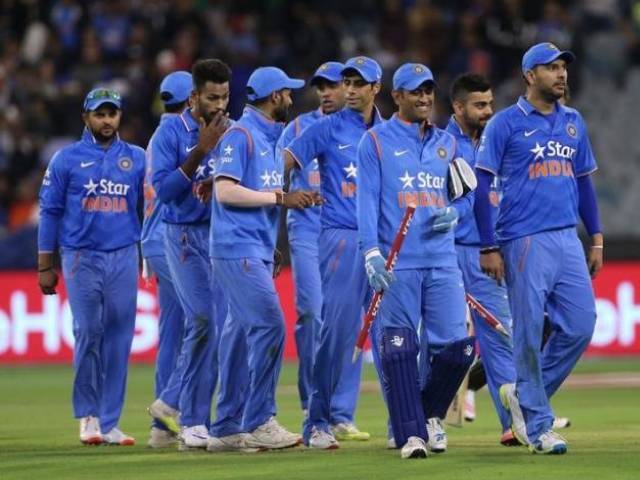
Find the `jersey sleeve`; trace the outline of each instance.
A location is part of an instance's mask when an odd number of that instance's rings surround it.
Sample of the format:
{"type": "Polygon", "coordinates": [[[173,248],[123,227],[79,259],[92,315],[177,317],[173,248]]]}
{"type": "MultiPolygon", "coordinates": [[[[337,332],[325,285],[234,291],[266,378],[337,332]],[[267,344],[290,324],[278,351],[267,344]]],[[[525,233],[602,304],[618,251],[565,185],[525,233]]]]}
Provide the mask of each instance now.
{"type": "Polygon", "coordinates": [[[329,140],[331,136],[331,117],[325,117],[311,125],[302,132],[299,137],[296,138],[285,148],[294,158],[302,170],[322,153],[326,149],[329,144],[329,140]]]}
{"type": "Polygon", "coordinates": [[[574,162],[576,176],[579,177],[590,174],[597,170],[597,166],[595,158],[589,138],[587,128],[583,119],[579,114],[577,128],[580,138],[574,162]]]}
{"type": "Polygon", "coordinates": [[[53,156],[45,173],[42,183],[39,196],[40,206],[38,237],[38,252],[51,253],[55,251],[57,240],[59,223],[64,213],[66,202],[66,193],[68,182],[68,173],[64,159],[64,155],[61,151],[57,151],[53,156]]]}
{"type": "Polygon", "coordinates": [[[215,178],[225,177],[233,179],[241,182],[243,178],[249,158],[250,152],[250,148],[248,135],[236,127],[235,129],[228,130],[218,144],[218,153],[217,151],[218,164],[216,169],[215,178]]]}
{"type": "Polygon", "coordinates": [[[191,191],[191,181],[178,166],[178,150],[179,146],[177,136],[169,124],[160,125],[149,146],[151,154],[152,184],[158,197],[164,203],[168,203],[180,200],[191,191]]]}
{"type": "Polygon", "coordinates": [[[509,133],[509,129],[503,115],[498,114],[489,121],[481,137],[481,141],[477,151],[476,160],[476,168],[488,171],[495,175],[500,173],[502,162],[509,133]]]}
{"type": "Polygon", "coordinates": [[[380,162],[376,143],[373,132],[369,131],[363,135],[359,144],[357,153],[358,183],[358,193],[356,197],[358,229],[358,236],[362,254],[379,247],[378,238],[378,224],[381,183],[381,175],[380,162]]]}

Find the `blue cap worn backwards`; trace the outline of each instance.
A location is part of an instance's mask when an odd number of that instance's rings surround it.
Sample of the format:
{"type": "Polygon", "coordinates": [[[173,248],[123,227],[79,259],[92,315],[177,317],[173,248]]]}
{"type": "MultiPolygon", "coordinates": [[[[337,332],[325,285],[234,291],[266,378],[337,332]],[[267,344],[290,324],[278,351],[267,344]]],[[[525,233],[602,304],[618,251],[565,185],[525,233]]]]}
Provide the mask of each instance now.
{"type": "Polygon", "coordinates": [[[410,91],[416,89],[426,82],[430,82],[435,85],[435,81],[431,71],[426,65],[415,63],[405,63],[396,70],[393,77],[393,89],[398,90],[402,89],[410,91]]]}
{"type": "Polygon", "coordinates": [[[277,91],[285,89],[297,89],[302,88],[305,84],[304,80],[290,78],[282,69],[275,67],[260,67],[255,70],[248,79],[247,86],[248,91],[247,98],[252,101],[264,98],[277,91]]]}
{"type": "Polygon", "coordinates": [[[113,104],[117,109],[121,109],[122,100],[120,94],[116,91],[104,88],[98,88],[90,91],[86,96],[84,102],[83,109],[85,112],[90,111],[94,111],[104,104],[113,104]]]}
{"type": "Polygon", "coordinates": [[[382,70],[379,64],[374,60],[368,57],[363,56],[359,56],[348,59],[345,64],[342,72],[343,76],[347,70],[355,70],[367,82],[372,83],[379,82],[382,77],[382,70]]]}
{"type": "Polygon", "coordinates": [[[188,99],[193,89],[192,75],[186,71],[176,71],[167,75],[162,81],[159,89],[161,98],[165,105],[172,105],[182,103],[188,99]]]}
{"type": "Polygon", "coordinates": [[[546,42],[537,44],[527,50],[522,59],[522,70],[523,74],[539,65],[543,65],[551,63],[558,59],[563,59],[566,63],[570,63],[575,60],[575,55],[570,51],[562,51],[552,43],[546,42]]]}
{"type": "Polygon", "coordinates": [[[330,82],[338,82],[342,80],[342,70],[346,67],[342,63],[333,61],[329,61],[324,63],[319,67],[311,78],[310,83],[312,86],[319,80],[324,79],[330,82]]]}

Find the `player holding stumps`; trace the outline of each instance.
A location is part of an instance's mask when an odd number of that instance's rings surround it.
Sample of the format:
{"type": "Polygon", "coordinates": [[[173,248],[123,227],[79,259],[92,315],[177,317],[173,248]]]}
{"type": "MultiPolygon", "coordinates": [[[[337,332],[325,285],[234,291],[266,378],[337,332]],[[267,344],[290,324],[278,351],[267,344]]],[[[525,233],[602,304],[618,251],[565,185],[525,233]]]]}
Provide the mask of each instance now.
{"type": "Polygon", "coordinates": [[[566,453],[567,442],[551,429],[555,418],[548,400],[562,383],[588,345],[595,325],[595,301],[590,275],[596,275],[602,265],[603,236],[600,229],[595,191],[590,176],[597,169],[583,117],[574,109],[558,103],[566,90],[567,64],[575,60],[573,53],[559,50],[554,44],[542,43],[533,46],[523,56],[522,71],[528,90],[515,104],[494,116],[485,129],[477,157],[478,190],[476,194],[475,213],[482,244],[480,259],[482,270],[498,282],[506,280],[513,319],[513,339],[517,382],[500,388],[503,402],[512,412],[514,433],[522,441],[530,444],[530,451],[541,453],[566,453]],[[494,230],[488,193],[494,176],[498,176],[503,193],[497,225],[494,230]],[[586,259],[576,232],[579,214],[593,243],[586,259]],[[540,349],[545,308],[554,329],[542,353],[540,349]]]}
{"type": "MultiPolygon", "coordinates": [[[[392,94],[399,111],[388,121],[374,127],[363,136],[358,149],[359,193],[357,198],[358,234],[370,285],[377,291],[385,291],[377,318],[379,338],[372,338],[379,352],[383,375],[382,381],[396,445],[402,446],[401,458],[424,458],[427,454],[427,420],[430,425],[429,437],[441,435],[441,420],[474,358],[474,338],[467,336],[465,325],[466,309],[461,273],[457,265],[453,231],[459,214],[450,201],[457,196],[451,186],[451,170],[457,176],[458,169],[451,169],[452,161],[459,155],[454,136],[428,123],[434,102],[434,80],[431,72],[424,64],[406,63],[394,73],[392,94]],[[413,203],[418,206],[393,273],[385,271],[385,259],[407,205],[413,203]],[[419,351],[422,359],[420,370],[418,363],[419,351]]],[[[475,180],[470,169],[466,166],[467,177],[458,175],[457,182],[472,186],[475,180]]],[[[443,450],[441,438],[434,438],[435,450],[443,450]]],[[[459,207],[471,208],[467,202],[459,207]]]]}

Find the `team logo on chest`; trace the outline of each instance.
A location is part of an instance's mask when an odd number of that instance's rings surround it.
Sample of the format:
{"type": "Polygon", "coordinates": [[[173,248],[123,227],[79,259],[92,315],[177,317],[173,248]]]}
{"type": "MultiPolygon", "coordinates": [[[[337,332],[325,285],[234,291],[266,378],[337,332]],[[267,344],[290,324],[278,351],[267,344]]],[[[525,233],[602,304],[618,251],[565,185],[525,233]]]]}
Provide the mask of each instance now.
{"type": "Polygon", "coordinates": [[[445,185],[445,178],[434,175],[428,172],[420,171],[413,177],[406,169],[404,174],[397,178],[402,184],[397,194],[399,206],[403,208],[410,204],[415,204],[419,206],[426,207],[431,206],[444,207],[445,203],[443,192],[445,185]]]}
{"type": "Polygon", "coordinates": [[[447,156],[447,150],[443,147],[438,147],[437,151],[438,157],[444,160],[447,156]]]}
{"type": "Polygon", "coordinates": [[[96,183],[91,177],[88,182],[82,186],[86,189],[85,196],[82,200],[82,210],[90,212],[103,212],[126,213],[128,210],[128,206],[126,196],[130,188],[130,185],[115,182],[105,179],[101,179],[96,183]]]}
{"type": "Polygon", "coordinates": [[[350,198],[355,197],[357,187],[355,181],[357,177],[357,168],[354,162],[350,162],[348,166],[343,168],[345,175],[345,180],[342,181],[341,186],[341,193],[344,198],[350,198]],[[354,179],[353,181],[349,181],[350,177],[354,179]]]}
{"type": "Polygon", "coordinates": [[[132,170],[133,162],[130,158],[126,157],[121,157],[118,161],[117,163],[119,168],[123,171],[128,171],[132,170]]]}
{"type": "Polygon", "coordinates": [[[569,136],[573,138],[576,138],[577,136],[577,130],[576,126],[571,123],[568,123],[566,127],[566,131],[569,136]]]}

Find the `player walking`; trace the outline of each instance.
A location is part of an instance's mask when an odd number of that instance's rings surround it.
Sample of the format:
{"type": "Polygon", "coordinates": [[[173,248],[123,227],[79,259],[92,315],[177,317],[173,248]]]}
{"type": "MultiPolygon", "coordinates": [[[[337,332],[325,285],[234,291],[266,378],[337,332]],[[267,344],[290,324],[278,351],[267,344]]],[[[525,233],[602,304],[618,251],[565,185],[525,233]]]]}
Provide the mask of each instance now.
{"type": "Polygon", "coordinates": [[[497,114],[487,125],[477,156],[478,187],[475,204],[475,213],[482,246],[480,261],[482,270],[498,282],[506,279],[512,316],[517,383],[501,387],[503,402],[511,409],[514,431],[521,441],[529,442],[532,453],[566,453],[567,442],[551,429],[554,418],[549,399],[565,379],[589,343],[595,324],[595,301],[589,274],[595,275],[602,266],[603,237],[600,228],[595,193],[590,176],[597,168],[583,118],[575,109],[563,106],[558,101],[565,92],[567,76],[566,65],[574,60],[573,53],[560,50],[550,42],[533,45],[523,56],[522,70],[528,89],[527,94],[514,105],[497,114]],[[495,232],[492,220],[489,188],[494,176],[498,176],[503,194],[495,232]],[[592,242],[587,261],[575,229],[579,213],[592,242]],[[554,329],[542,353],[540,349],[545,308],[554,329]]]}
{"type": "Polygon", "coordinates": [[[137,205],[142,196],[144,172],[144,151],[139,147],[120,140],[118,133],[121,117],[121,97],[117,92],[101,88],[90,91],[85,98],[83,118],[85,127],[81,140],[56,152],[45,174],[40,193],[40,222],[38,240],[38,281],[44,295],[55,294],[58,276],[53,267],[54,252],[59,248],[62,260],[62,269],[73,317],[75,375],[73,389],[74,416],[80,419],[80,441],[85,444],[133,445],[136,441],[117,427],[125,397],[128,361],[135,325],[138,266],[137,243],[140,237],[140,224],[137,213],[137,205]]]}

